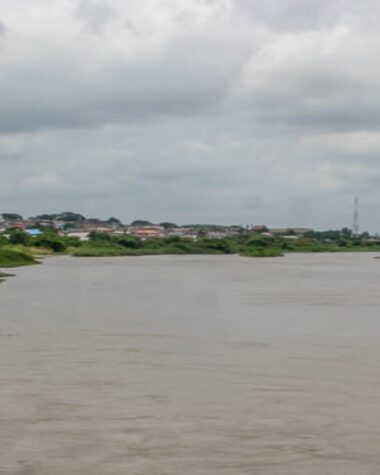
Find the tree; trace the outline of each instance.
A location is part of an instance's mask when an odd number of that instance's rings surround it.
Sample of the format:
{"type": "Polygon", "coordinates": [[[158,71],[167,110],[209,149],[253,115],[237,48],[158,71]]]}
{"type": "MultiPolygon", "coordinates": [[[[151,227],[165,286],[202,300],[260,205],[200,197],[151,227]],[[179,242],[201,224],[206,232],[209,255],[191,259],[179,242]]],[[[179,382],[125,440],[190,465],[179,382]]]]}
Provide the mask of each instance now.
{"type": "Polygon", "coordinates": [[[126,235],[117,239],[117,243],[122,246],[126,248],[135,249],[141,247],[141,241],[138,237],[127,235],[126,235]]]}
{"type": "Polygon", "coordinates": [[[129,225],[132,226],[149,226],[153,225],[150,221],[144,220],[135,220],[129,225]]]}
{"type": "Polygon", "coordinates": [[[25,232],[21,230],[17,229],[11,229],[9,232],[9,239],[10,243],[15,244],[19,244],[26,245],[26,246],[30,243],[31,239],[29,235],[25,232]]]}
{"type": "Polygon", "coordinates": [[[346,227],[341,230],[341,235],[346,238],[351,238],[353,233],[352,234],[352,230],[346,227]]]}
{"type": "Polygon", "coordinates": [[[258,248],[267,248],[272,240],[267,239],[269,238],[259,237],[254,237],[250,239],[249,239],[247,243],[248,246],[258,248]]]}
{"type": "Polygon", "coordinates": [[[114,225],[121,226],[122,224],[120,220],[114,217],[110,217],[106,222],[109,224],[114,225]]]}
{"type": "Polygon", "coordinates": [[[65,244],[55,235],[51,234],[53,235],[46,234],[38,238],[34,241],[34,246],[52,250],[54,252],[63,252],[66,248],[65,244]]]}
{"type": "Polygon", "coordinates": [[[57,218],[57,214],[41,214],[36,216],[36,219],[41,220],[47,220],[52,221],[57,218]]]}
{"type": "Polygon", "coordinates": [[[165,229],[173,229],[178,227],[177,224],[170,222],[161,222],[160,225],[162,227],[165,229]]]}
{"type": "Polygon", "coordinates": [[[111,236],[107,233],[101,232],[91,231],[88,236],[90,241],[100,241],[104,242],[105,241],[110,242],[111,240],[111,236]]]}
{"type": "Polygon", "coordinates": [[[83,215],[76,213],[71,212],[67,211],[69,212],[64,212],[57,215],[57,219],[62,220],[60,221],[79,222],[83,222],[85,221],[85,217],[83,215]]]}
{"type": "Polygon", "coordinates": [[[20,220],[24,218],[20,215],[15,213],[2,213],[3,218],[8,221],[15,220],[20,220]]]}

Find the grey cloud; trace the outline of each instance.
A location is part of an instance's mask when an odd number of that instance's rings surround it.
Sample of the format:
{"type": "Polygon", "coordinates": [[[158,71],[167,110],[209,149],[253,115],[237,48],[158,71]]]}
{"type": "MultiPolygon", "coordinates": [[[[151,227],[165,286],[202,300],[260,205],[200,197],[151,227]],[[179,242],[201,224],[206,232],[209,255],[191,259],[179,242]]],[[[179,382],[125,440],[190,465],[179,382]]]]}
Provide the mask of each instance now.
{"type": "Polygon", "coordinates": [[[86,25],[95,33],[100,33],[102,29],[115,14],[109,4],[103,1],[95,0],[80,0],[80,2],[78,3],[76,12],[78,17],[85,22],[86,25]]]}
{"type": "Polygon", "coordinates": [[[12,19],[12,28],[0,57],[0,207],[30,214],[71,208],[87,215],[107,217],[114,214],[127,221],[141,217],[157,221],[169,219],[181,222],[264,223],[275,226],[298,225],[333,227],[350,225],[353,195],[361,195],[363,227],[380,231],[379,205],[380,155],[380,65],[375,53],[380,45],[380,38],[368,13],[370,2],[343,2],[338,0],[302,1],[289,0],[247,1],[223,2],[216,16],[206,11],[219,3],[188,1],[195,18],[177,20],[175,5],[163,0],[57,2],[50,13],[49,4],[35,0],[47,17],[42,29],[35,18],[29,24],[16,8],[30,8],[30,2],[8,2],[6,24],[12,19]],[[132,26],[126,29],[126,17],[132,26]]]}
{"type": "Polygon", "coordinates": [[[256,0],[239,0],[238,5],[253,18],[275,29],[292,30],[297,30],[312,29],[333,24],[339,17],[343,11],[341,3],[338,1],[333,2],[325,0],[268,0],[264,1],[256,0]]]}
{"type": "MultiPolygon", "coordinates": [[[[368,53],[368,48],[375,38],[362,36],[360,48],[354,47],[358,37],[351,32],[333,32],[308,35],[293,35],[285,39],[284,43],[277,41],[252,56],[245,68],[235,88],[233,99],[237,108],[253,121],[262,124],[337,130],[352,130],[363,129],[374,130],[380,128],[380,90],[377,83],[380,78],[380,63],[368,53]],[[347,56],[347,51],[352,45],[352,54],[347,56]],[[326,35],[330,35],[331,41],[326,41],[326,35]]],[[[380,38],[376,38],[376,45],[380,38]]]]}
{"type": "Polygon", "coordinates": [[[184,116],[198,114],[216,107],[223,99],[226,91],[249,54],[249,48],[242,43],[238,49],[229,40],[229,35],[210,38],[204,32],[202,36],[181,35],[167,45],[162,53],[129,61],[114,60],[92,65],[89,69],[87,61],[83,64],[79,58],[67,51],[58,58],[49,50],[42,57],[21,66],[28,78],[27,82],[17,71],[9,71],[0,78],[2,109],[0,121],[0,132],[35,130],[46,128],[89,127],[118,122],[139,120],[162,115],[184,116]]]}
{"type": "Polygon", "coordinates": [[[312,30],[331,27],[338,23],[347,21],[361,23],[363,19],[366,24],[371,23],[378,15],[380,10],[377,3],[369,1],[358,2],[353,0],[266,0],[237,0],[235,3],[237,9],[244,12],[250,18],[270,27],[277,31],[293,31],[312,30]]]}
{"type": "Polygon", "coordinates": [[[5,35],[5,34],[7,30],[4,23],[1,20],[0,23],[0,36],[5,35]]]}

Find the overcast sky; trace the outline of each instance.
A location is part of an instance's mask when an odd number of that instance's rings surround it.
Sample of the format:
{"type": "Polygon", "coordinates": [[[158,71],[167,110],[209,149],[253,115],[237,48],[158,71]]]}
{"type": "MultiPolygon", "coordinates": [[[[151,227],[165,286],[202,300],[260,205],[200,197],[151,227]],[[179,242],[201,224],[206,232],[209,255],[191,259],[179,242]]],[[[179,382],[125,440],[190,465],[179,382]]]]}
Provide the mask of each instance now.
{"type": "Polygon", "coordinates": [[[265,224],[272,226],[296,225],[323,228],[351,226],[354,196],[360,196],[361,230],[380,231],[380,2],[374,0],[168,0],[0,0],[0,210],[28,215],[65,210],[79,211],[90,217],[116,216],[127,222],[139,218],[157,221],[265,224]]]}

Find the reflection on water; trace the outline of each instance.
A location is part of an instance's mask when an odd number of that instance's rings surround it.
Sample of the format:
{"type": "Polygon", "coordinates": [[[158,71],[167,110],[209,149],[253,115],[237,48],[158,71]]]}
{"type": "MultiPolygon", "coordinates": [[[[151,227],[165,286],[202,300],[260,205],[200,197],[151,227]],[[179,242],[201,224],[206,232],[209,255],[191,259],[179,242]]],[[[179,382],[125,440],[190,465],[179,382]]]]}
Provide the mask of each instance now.
{"type": "Polygon", "coordinates": [[[158,257],[97,259],[50,258],[41,266],[16,270],[18,276],[0,285],[0,474],[9,475],[238,475],[242,474],[321,475],[376,475],[380,466],[380,295],[378,291],[380,263],[369,254],[296,255],[259,261],[235,257],[158,257]]]}

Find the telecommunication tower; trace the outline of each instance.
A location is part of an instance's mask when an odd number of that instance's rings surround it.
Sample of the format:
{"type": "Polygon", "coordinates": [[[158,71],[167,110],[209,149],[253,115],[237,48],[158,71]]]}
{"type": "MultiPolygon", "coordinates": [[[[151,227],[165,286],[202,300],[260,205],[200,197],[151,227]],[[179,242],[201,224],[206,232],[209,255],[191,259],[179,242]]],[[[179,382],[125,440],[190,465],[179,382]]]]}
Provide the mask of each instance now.
{"type": "Polygon", "coordinates": [[[354,235],[358,235],[359,233],[359,202],[358,197],[355,197],[354,204],[353,220],[353,224],[352,228],[354,235]]]}

